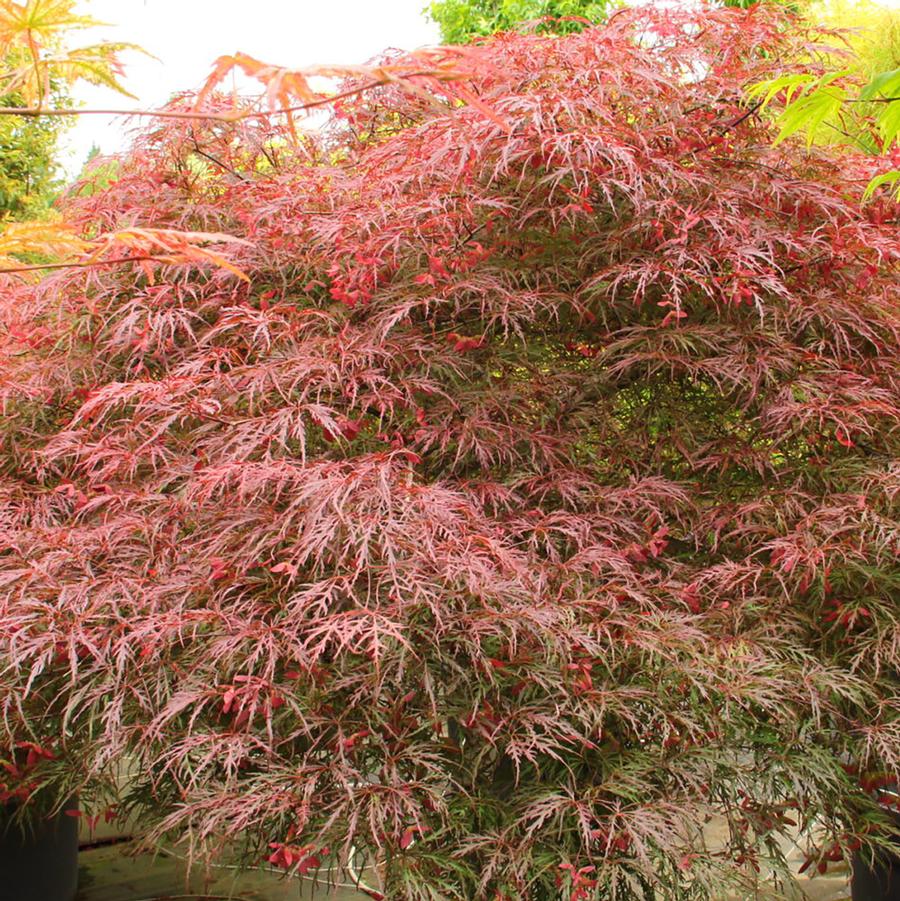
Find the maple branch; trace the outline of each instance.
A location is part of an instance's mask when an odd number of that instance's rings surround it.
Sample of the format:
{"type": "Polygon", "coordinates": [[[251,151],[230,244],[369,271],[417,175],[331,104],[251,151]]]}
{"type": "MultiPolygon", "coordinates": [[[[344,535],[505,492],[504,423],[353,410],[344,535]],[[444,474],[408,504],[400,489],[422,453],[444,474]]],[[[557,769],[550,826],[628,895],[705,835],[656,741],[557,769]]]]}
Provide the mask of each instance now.
{"type": "Polygon", "coordinates": [[[235,121],[247,116],[242,113],[206,113],[186,111],[182,112],[159,110],[95,109],[20,107],[0,107],[0,116],[18,116],[32,118],[47,116],[56,117],[85,115],[132,116],[152,116],[162,118],[235,121]]]}
{"type": "Polygon", "coordinates": [[[468,233],[464,238],[457,240],[457,241],[454,247],[454,251],[458,250],[472,239],[488,225],[488,221],[486,221],[474,228],[467,227],[468,233]]]}
{"type": "Polygon", "coordinates": [[[200,145],[195,135],[192,132],[192,138],[194,146],[194,152],[231,174],[239,180],[243,182],[247,182],[251,180],[213,155],[203,150],[200,145]]]}
{"type": "Polygon", "coordinates": [[[381,78],[347,90],[292,106],[269,110],[245,111],[237,110],[225,113],[190,111],[100,108],[96,109],[25,107],[0,107],[0,116],[18,116],[32,118],[45,116],[58,117],[88,115],[129,116],[150,116],[160,118],[206,120],[229,122],[237,122],[245,119],[264,118],[280,114],[287,114],[327,105],[391,83],[400,82],[416,77],[432,76],[442,80],[452,80],[447,74],[426,70],[422,70],[394,78],[381,78]]]}
{"type": "MultiPolygon", "coordinates": [[[[858,148],[865,152],[867,151],[867,148],[859,135],[855,135],[840,127],[830,122],[825,122],[824,125],[837,132],[857,145],[858,148]]],[[[843,117],[841,117],[841,121],[843,121],[843,117]]]]}
{"type": "MultiPolygon", "coordinates": [[[[734,118],[719,125],[711,126],[717,131],[720,138],[734,129],[757,112],[763,105],[762,100],[751,106],[747,111],[734,118]]],[[[696,148],[697,151],[704,151],[710,149],[713,145],[712,141],[709,141],[700,147],[696,148]]],[[[689,110],[692,112],[701,107],[696,107],[689,110]]]]}
{"type": "Polygon", "coordinates": [[[723,135],[732,130],[756,113],[762,106],[764,102],[760,101],[747,108],[749,109],[729,122],[725,123],[721,129],[720,134],[723,135]]]}
{"type": "Polygon", "coordinates": [[[14,267],[0,267],[0,274],[7,274],[23,272],[49,270],[57,270],[73,268],[90,268],[98,266],[119,264],[131,262],[140,262],[151,261],[167,263],[172,262],[172,258],[152,255],[142,255],[138,256],[121,257],[104,260],[60,263],[33,264],[14,267]]]}

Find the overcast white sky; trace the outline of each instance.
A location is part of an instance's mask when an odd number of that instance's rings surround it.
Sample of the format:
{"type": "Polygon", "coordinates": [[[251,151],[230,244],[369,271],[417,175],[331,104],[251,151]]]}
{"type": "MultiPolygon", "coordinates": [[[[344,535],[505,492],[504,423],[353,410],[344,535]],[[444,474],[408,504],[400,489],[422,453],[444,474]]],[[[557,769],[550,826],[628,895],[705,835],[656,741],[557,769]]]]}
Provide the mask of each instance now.
{"type": "MultiPolygon", "coordinates": [[[[323,63],[362,63],[389,47],[410,50],[438,42],[438,29],[422,12],[429,0],[80,0],[81,11],[113,25],[85,33],[83,43],[102,39],[137,43],[156,56],[156,60],[128,53],[125,84],[139,98],[135,101],[89,86],[79,88],[75,97],[91,107],[153,108],[165,102],[174,92],[198,87],[208,74],[216,57],[240,50],[264,61],[298,68],[323,63]]],[[[92,145],[97,144],[103,153],[116,152],[128,143],[124,120],[95,116],[82,116],[66,137],[63,163],[68,173],[77,175],[92,145]]],[[[879,0],[885,6],[900,7],[900,0],[879,0]]]]}
{"type": "MultiPolygon", "coordinates": [[[[173,92],[198,87],[210,71],[216,57],[240,50],[264,61],[297,68],[322,63],[362,63],[389,47],[410,50],[438,42],[438,28],[421,13],[428,0],[82,0],[80,10],[113,26],[84,33],[78,43],[105,39],[137,43],[160,59],[127,54],[126,87],[139,98],[136,102],[105,89],[79,87],[76,97],[90,107],[151,108],[164,103],[173,92]]],[[[106,154],[121,149],[127,141],[123,120],[83,115],[67,135],[64,163],[67,171],[76,175],[94,143],[106,154]]]]}

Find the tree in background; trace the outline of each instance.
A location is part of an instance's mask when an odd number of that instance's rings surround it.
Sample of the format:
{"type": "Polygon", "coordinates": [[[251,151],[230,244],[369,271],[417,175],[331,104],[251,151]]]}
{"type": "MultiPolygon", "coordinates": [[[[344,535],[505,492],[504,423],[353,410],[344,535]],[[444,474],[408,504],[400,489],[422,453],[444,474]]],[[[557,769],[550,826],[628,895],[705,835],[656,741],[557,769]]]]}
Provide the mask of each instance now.
{"type": "Polygon", "coordinates": [[[466,43],[476,38],[510,30],[522,23],[547,17],[563,20],[544,24],[541,28],[564,34],[578,31],[585,27],[583,20],[598,22],[603,20],[611,6],[610,0],[440,0],[432,3],[428,9],[429,16],[440,25],[442,40],[448,43],[466,43]]]}
{"type": "MultiPolygon", "coordinates": [[[[436,0],[427,9],[428,15],[440,26],[442,40],[448,43],[467,43],[477,38],[513,29],[525,23],[548,19],[538,25],[538,31],[565,34],[581,31],[588,24],[601,23],[612,10],[623,5],[619,0],[436,0]]],[[[725,0],[724,6],[748,7],[758,0],[725,0]]],[[[788,0],[764,0],[764,2],[779,2],[787,8],[795,8],[796,4],[788,0]]]]}
{"type": "MultiPolygon", "coordinates": [[[[327,880],[352,849],[383,861],[391,900],[643,898],[751,897],[761,875],[784,870],[781,839],[795,829],[815,869],[885,837],[878,798],[900,767],[898,578],[900,415],[897,210],[885,197],[863,208],[851,183],[857,159],[829,148],[771,147],[771,123],[740,105],[741,86],[764,76],[768,55],[802,60],[809,38],[762,7],[750,9],[626,10],[600,28],[564,37],[504,33],[479,46],[397,61],[375,91],[342,99],[323,135],[302,135],[281,118],[227,115],[227,101],[206,93],[207,119],[157,119],[105,189],[72,199],[67,215],[84,229],[205,228],[238,236],[240,270],[143,259],[8,288],[2,335],[3,449],[0,491],[0,727],[27,752],[19,783],[64,785],[98,806],[102,779],[127,759],[135,776],[126,799],[155,840],[180,839],[197,855],[230,849],[327,880]],[[405,91],[396,66],[418,73],[442,58],[472,67],[467,77],[405,91]],[[716,815],[725,839],[711,845],[701,825],[716,815]]],[[[272,90],[309,91],[298,74],[267,69],[272,90]]],[[[224,60],[216,70],[263,70],[244,57],[224,60]]],[[[186,97],[169,114],[198,108],[186,97]]]]}
{"type": "MultiPolygon", "coordinates": [[[[0,219],[40,219],[46,216],[54,199],[61,187],[57,162],[58,139],[66,123],[61,118],[0,117],[0,219]]],[[[8,95],[0,98],[0,106],[20,106],[23,102],[22,95],[8,95]]]]}
{"type": "Polygon", "coordinates": [[[0,102],[0,220],[20,221],[0,234],[0,259],[14,266],[16,260],[48,259],[85,250],[56,221],[37,225],[34,220],[45,220],[59,184],[55,155],[59,136],[69,117],[69,90],[78,80],[103,85],[127,95],[119,79],[121,67],[117,54],[132,45],[104,43],[71,48],[68,41],[76,30],[97,24],[92,18],[74,13],[75,0],[0,0],[0,82],[4,89],[0,102]]]}

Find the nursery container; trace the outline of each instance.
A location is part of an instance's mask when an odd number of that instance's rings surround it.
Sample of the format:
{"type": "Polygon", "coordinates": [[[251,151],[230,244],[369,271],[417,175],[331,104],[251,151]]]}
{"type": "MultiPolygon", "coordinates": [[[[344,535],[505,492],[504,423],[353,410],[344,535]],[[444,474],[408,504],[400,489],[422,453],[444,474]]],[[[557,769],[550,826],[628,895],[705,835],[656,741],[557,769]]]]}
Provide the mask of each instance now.
{"type": "MultiPolygon", "coordinates": [[[[869,854],[858,852],[854,855],[852,863],[851,892],[852,901],[900,901],[900,843],[898,843],[897,853],[884,853],[875,857],[874,862],[869,854]]],[[[891,816],[900,828],[900,814],[891,812],[891,816]]]]}
{"type": "Polygon", "coordinates": [[[77,889],[78,865],[78,820],[62,812],[76,804],[68,803],[58,815],[32,821],[24,829],[12,821],[11,809],[0,810],[0,901],[74,901],[77,889]]]}

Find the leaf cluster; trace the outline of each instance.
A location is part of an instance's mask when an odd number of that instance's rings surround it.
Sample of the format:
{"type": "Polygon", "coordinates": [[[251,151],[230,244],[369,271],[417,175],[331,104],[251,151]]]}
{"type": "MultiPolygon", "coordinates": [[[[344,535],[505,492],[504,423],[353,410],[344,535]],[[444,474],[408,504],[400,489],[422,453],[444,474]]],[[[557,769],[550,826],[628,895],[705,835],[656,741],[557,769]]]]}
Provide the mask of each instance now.
{"type": "MultiPolygon", "coordinates": [[[[751,86],[747,94],[749,102],[777,106],[778,142],[799,134],[805,135],[808,147],[817,142],[848,143],[881,158],[879,168],[884,170],[884,164],[896,166],[900,131],[900,23],[895,13],[880,9],[866,18],[864,5],[852,5],[854,30],[838,29],[811,41],[806,56],[786,66],[782,60],[779,73],[751,86]]],[[[894,184],[900,177],[900,172],[896,168],[874,173],[864,192],[864,199],[871,198],[881,186],[894,184]]]]}

